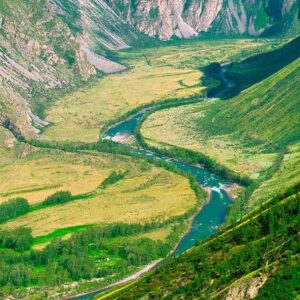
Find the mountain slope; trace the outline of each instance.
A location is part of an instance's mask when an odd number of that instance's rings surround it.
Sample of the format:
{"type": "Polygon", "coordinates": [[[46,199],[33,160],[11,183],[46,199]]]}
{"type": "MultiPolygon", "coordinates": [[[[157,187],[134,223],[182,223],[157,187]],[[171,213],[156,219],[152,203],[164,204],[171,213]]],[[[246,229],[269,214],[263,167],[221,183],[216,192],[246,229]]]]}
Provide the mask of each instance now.
{"type": "Polygon", "coordinates": [[[92,77],[104,73],[112,73],[124,70],[124,66],[107,58],[110,50],[121,49],[129,47],[129,43],[137,38],[133,28],[129,28],[104,2],[98,1],[88,2],[63,0],[59,1],[23,1],[17,0],[11,1],[5,0],[0,3],[0,90],[0,124],[5,122],[19,134],[31,136],[37,133],[41,127],[47,124],[34,115],[38,112],[43,118],[43,111],[50,101],[63,91],[70,90],[92,77]]]}
{"type": "Polygon", "coordinates": [[[34,119],[30,109],[28,100],[38,94],[49,89],[60,88],[69,84],[74,84],[75,80],[75,73],[82,78],[86,78],[93,74],[96,74],[95,70],[87,61],[80,51],[74,37],[70,31],[56,16],[52,14],[44,7],[42,2],[37,2],[32,5],[27,2],[17,1],[5,1],[1,3],[1,37],[0,41],[1,89],[1,97],[0,102],[2,107],[1,112],[2,118],[2,122],[6,119],[17,127],[21,133],[34,134],[34,128],[30,126],[34,119]],[[81,57],[77,61],[75,56],[81,57]]]}
{"type": "Polygon", "coordinates": [[[83,44],[88,45],[92,48],[101,46],[111,50],[117,50],[129,48],[131,43],[137,39],[137,35],[135,30],[113,11],[111,7],[103,0],[82,1],[78,0],[48,0],[47,4],[69,27],[73,31],[80,33],[80,39],[83,44]]]}
{"type": "Polygon", "coordinates": [[[295,60],[300,57],[300,36],[291,41],[283,45],[283,46],[272,51],[256,55],[248,58],[240,62],[231,64],[227,71],[227,76],[237,85],[229,91],[230,96],[234,95],[256,83],[265,79],[275,73],[295,60]]]}
{"type": "Polygon", "coordinates": [[[241,174],[246,175],[255,182],[241,200],[234,203],[241,205],[238,209],[240,214],[241,209],[247,211],[259,205],[262,201],[300,181],[299,170],[300,120],[299,82],[300,74],[300,58],[296,59],[297,55],[289,55],[291,51],[290,45],[297,45],[293,51],[297,54],[298,48],[297,43],[292,43],[280,49],[261,56],[256,56],[233,66],[233,70],[238,69],[240,75],[248,84],[257,79],[253,74],[260,73],[257,77],[266,76],[283,65],[287,65],[262,81],[248,88],[232,99],[225,101],[207,101],[189,106],[160,111],[148,116],[140,131],[149,145],[167,150],[171,147],[179,147],[185,150],[204,154],[214,159],[219,163],[241,174]],[[270,70],[263,67],[268,65],[268,61],[271,65],[270,70]],[[278,58],[282,58],[278,64],[278,58]],[[294,58],[293,62],[289,61],[294,58]]]}
{"type": "MultiPolygon", "coordinates": [[[[299,124],[300,106],[299,96],[300,88],[299,82],[300,74],[300,60],[298,52],[299,46],[299,37],[293,41],[280,49],[252,57],[233,66],[229,71],[229,75],[234,75],[234,79],[239,79],[242,86],[246,86],[253,85],[235,97],[227,101],[212,101],[196,104],[193,106],[190,118],[191,127],[194,131],[203,132],[207,137],[234,134],[235,136],[247,138],[258,143],[268,143],[281,147],[300,142],[299,132],[300,132],[299,124]],[[261,77],[266,79],[254,84],[261,77]]],[[[183,107],[179,109],[173,108],[182,114],[188,115],[189,107],[183,107]]],[[[169,112],[163,111],[156,114],[161,116],[169,112]]],[[[150,119],[155,119],[155,113],[150,119]]]]}
{"type": "Polygon", "coordinates": [[[168,40],[174,35],[181,38],[189,38],[197,35],[202,32],[207,32],[216,35],[248,35],[257,36],[262,34],[271,35],[283,35],[299,33],[299,1],[295,0],[274,1],[254,0],[241,1],[227,0],[186,0],[164,1],[155,0],[147,1],[136,0],[132,1],[126,0],[117,1],[111,0],[106,0],[107,3],[126,20],[133,25],[139,30],[151,36],[156,36],[163,40],[168,40]]]}
{"type": "Polygon", "coordinates": [[[100,297],[98,299],[183,299],[254,299],[257,295],[257,299],[296,299],[300,294],[298,282],[300,273],[299,266],[299,238],[298,234],[300,227],[300,196],[298,187],[276,197],[245,217],[233,226],[222,230],[216,235],[180,256],[169,260],[156,271],[135,283],[100,297]]]}
{"type": "Polygon", "coordinates": [[[265,80],[253,86],[228,102],[224,102],[213,105],[211,110],[208,110],[205,118],[198,122],[200,127],[205,122],[209,122],[211,127],[210,132],[228,133],[233,131],[241,135],[247,135],[255,139],[283,145],[299,142],[300,123],[299,125],[300,105],[299,97],[300,89],[299,81],[300,75],[300,59],[297,60],[265,80]]]}

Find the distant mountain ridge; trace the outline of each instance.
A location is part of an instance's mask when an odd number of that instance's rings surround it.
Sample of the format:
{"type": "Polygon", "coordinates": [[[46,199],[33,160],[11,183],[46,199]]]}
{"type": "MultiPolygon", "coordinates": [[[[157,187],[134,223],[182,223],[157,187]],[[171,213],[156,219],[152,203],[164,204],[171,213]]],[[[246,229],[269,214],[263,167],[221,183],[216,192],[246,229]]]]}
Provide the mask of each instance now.
{"type": "Polygon", "coordinates": [[[248,0],[244,1],[238,0],[176,0],[170,1],[152,0],[148,1],[136,0],[122,0],[118,1],[110,0],[104,0],[121,16],[138,30],[154,37],[158,37],[163,40],[167,40],[174,36],[181,38],[188,38],[196,36],[204,32],[214,35],[248,35],[253,36],[268,35],[280,35],[295,34],[299,33],[299,1],[295,0],[248,0]]]}
{"type": "Polygon", "coordinates": [[[117,0],[40,0],[36,1],[2,0],[0,6],[0,124],[8,124],[22,135],[29,136],[35,135],[45,123],[36,116],[43,117],[43,110],[59,91],[70,89],[98,74],[118,72],[127,69],[114,59],[113,51],[124,49],[151,41],[150,37],[165,40],[175,37],[188,38],[199,36],[204,32],[215,37],[230,36],[289,36],[299,34],[299,0],[293,0],[175,0],[171,1],[161,0],[117,0]]]}

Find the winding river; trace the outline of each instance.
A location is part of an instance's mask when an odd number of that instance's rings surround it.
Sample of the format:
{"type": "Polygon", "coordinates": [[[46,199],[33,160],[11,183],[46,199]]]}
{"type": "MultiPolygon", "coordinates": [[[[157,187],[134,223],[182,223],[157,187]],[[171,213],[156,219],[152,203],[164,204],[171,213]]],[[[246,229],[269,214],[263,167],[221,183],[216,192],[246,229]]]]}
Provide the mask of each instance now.
{"type": "MultiPolygon", "coordinates": [[[[182,237],[173,253],[175,256],[180,254],[192,247],[198,242],[215,233],[220,225],[224,223],[226,216],[228,205],[232,203],[232,199],[226,191],[226,187],[232,183],[201,167],[188,164],[169,157],[158,154],[138,146],[135,147],[126,145],[124,141],[130,137],[134,137],[134,133],[135,129],[145,114],[154,109],[153,107],[147,109],[143,109],[136,114],[117,124],[109,129],[103,134],[102,139],[109,139],[115,141],[124,145],[124,147],[129,147],[146,160],[152,157],[167,161],[183,171],[193,174],[196,178],[199,184],[209,192],[210,196],[209,200],[198,212],[194,217],[192,223],[188,232],[182,237]]],[[[213,96],[218,97],[230,88],[231,82],[225,77],[225,69],[229,65],[223,64],[219,75],[223,78],[224,90],[213,96]]],[[[79,296],[68,299],[88,300],[111,287],[106,288],[79,296]]],[[[127,281],[137,278],[144,274],[149,270],[146,271],[127,281]]],[[[170,199],[170,206],[172,204],[170,199]]]]}
{"type": "MultiPolygon", "coordinates": [[[[201,167],[193,166],[166,156],[151,152],[146,149],[138,148],[133,148],[138,153],[143,156],[146,160],[150,157],[155,157],[167,161],[183,171],[191,173],[195,176],[200,185],[210,192],[210,200],[196,215],[189,231],[180,241],[174,253],[176,255],[181,253],[194,246],[196,242],[201,240],[216,232],[217,228],[222,224],[223,224],[226,216],[227,206],[232,203],[232,199],[228,195],[225,190],[226,185],[230,184],[228,181],[201,167]]],[[[109,139],[120,142],[129,137],[134,135],[134,131],[139,122],[148,111],[144,111],[115,126],[110,129],[103,135],[102,139],[109,139]]]]}

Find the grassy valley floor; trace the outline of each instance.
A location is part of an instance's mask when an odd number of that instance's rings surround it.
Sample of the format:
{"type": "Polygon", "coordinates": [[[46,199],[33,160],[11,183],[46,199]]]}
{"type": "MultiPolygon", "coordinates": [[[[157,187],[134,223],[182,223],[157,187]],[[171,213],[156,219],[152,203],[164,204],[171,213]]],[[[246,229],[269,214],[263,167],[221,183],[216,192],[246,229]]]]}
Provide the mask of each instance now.
{"type": "Polygon", "coordinates": [[[187,179],[151,165],[142,161],[128,157],[105,154],[75,154],[58,151],[50,151],[40,150],[32,153],[26,157],[18,160],[13,164],[1,169],[2,174],[1,178],[2,198],[4,202],[7,198],[22,197],[27,198],[30,204],[37,204],[56,191],[69,191],[79,199],[65,204],[48,207],[33,211],[1,226],[2,229],[10,229],[22,226],[30,227],[34,236],[45,235],[58,229],[89,224],[104,224],[120,222],[133,223],[141,223],[154,220],[167,219],[173,216],[182,215],[196,204],[196,197],[190,187],[187,179]],[[123,179],[105,188],[100,188],[101,183],[113,172],[127,172],[123,179]]]}
{"type": "Polygon", "coordinates": [[[221,40],[219,41],[195,41],[179,42],[173,45],[150,48],[133,49],[117,53],[121,62],[129,67],[129,70],[119,74],[111,75],[99,80],[96,84],[76,92],[60,100],[46,111],[47,120],[53,124],[43,133],[46,140],[94,142],[98,140],[100,130],[109,120],[114,119],[139,106],[152,102],[175,98],[180,98],[203,94],[205,89],[201,81],[203,74],[199,69],[214,61],[227,61],[241,57],[245,57],[258,51],[270,49],[278,45],[279,41],[257,40],[221,40]]]}

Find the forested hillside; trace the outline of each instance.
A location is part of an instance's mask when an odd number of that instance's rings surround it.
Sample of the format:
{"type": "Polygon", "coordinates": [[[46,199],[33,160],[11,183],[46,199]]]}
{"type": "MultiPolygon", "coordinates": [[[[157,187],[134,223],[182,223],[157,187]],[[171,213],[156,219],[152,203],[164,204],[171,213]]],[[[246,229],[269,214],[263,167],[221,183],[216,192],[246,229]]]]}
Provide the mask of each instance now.
{"type": "Polygon", "coordinates": [[[300,277],[299,260],[300,200],[299,185],[267,202],[258,209],[249,214],[231,227],[223,229],[216,235],[177,258],[173,258],[168,261],[156,271],[133,284],[118,289],[96,299],[181,299],[296,299],[299,295],[299,281],[300,277]]]}

